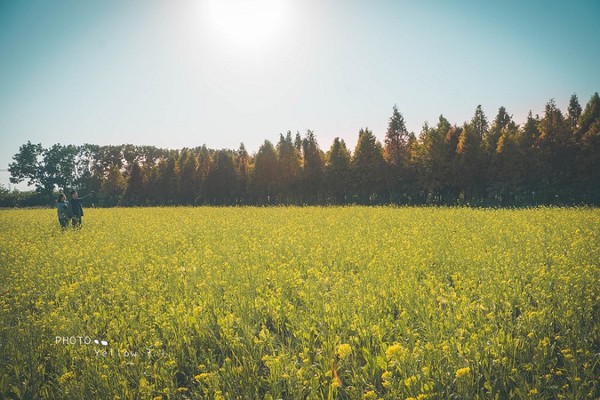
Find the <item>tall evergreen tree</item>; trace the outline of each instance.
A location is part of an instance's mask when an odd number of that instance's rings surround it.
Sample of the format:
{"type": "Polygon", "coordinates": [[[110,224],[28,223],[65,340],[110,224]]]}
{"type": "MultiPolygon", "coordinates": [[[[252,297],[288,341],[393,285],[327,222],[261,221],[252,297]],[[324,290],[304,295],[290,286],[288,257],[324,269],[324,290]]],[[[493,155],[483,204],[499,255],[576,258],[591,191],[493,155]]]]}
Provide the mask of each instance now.
{"type": "Polygon", "coordinates": [[[250,157],[243,143],[242,142],[234,158],[234,161],[236,169],[236,178],[237,180],[235,198],[236,196],[236,203],[241,204],[248,204],[248,189],[250,170],[250,157]]]}
{"type": "Polygon", "coordinates": [[[406,128],[404,119],[402,115],[394,105],[392,115],[389,120],[384,142],[384,157],[387,163],[387,171],[386,178],[390,199],[395,202],[401,201],[403,190],[402,186],[407,184],[407,175],[409,156],[408,144],[410,136],[406,128]]]}
{"type": "Polygon", "coordinates": [[[595,123],[600,117],[600,97],[597,92],[592,95],[579,119],[579,126],[581,130],[583,136],[590,129],[591,125],[595,123]]]}
{"type": "Polygon", "coordinates": [[[163,205],[169,205],[178,204],[179,176],[175,154],[171,154],[167,158],[160,161],[157,166],[157,174],[155,182],[155,188],[159,203],[163,205]]]}
{"type": "Polygon", "coordinates": [[[506,111],[505,107],[500,107],[497,115],[489,130],[485,135],[483,139],[483,143],[484,149],[489,156],[495,153],[497,148],[498,142],[502,134],[504,129],[508,127],[512,120],[512,117],[506,111]]]}
{"type": "Polygon", "coordinates": [[[213,157],[213,163],[206,180],[206,195],[210,204],[233,204],[235,201],[235,195],[236,173],[232,155],[230,151],[224,149],[216,151],[213,157]]]}
{"type": "Polygon", "coordinates": [[[589,204],[600,204],[600,98],[597,92],[589,100],[579,120],[580,133],[581,138],[579,146],[577,165],[578,177],[580,177],[582,197],[582,202],[589,204]]]}
{"type": "Polygon", "coordinates": [[[179,165],[180,171],[179,189],[180,197],[180,202],[185,205],[190,205],[194,204],[196,195],[195,192],[195,186],[194,184],[197,165],[196,157],[192,151],[188,149],[185,149],[181,152],[179,165]]]}
{"type": "Polygon", "coordinates": [[[420,137],[421,145],[421,150],[419,154],[420,183],[426,192],[426,197],[428,202],[436,203],[451,203],[454,198],[452,186],[452,175],[454,159],[456,151],[454,140],[449,140],[448,133],[452,127],[447,119],[441,114],[435,128],[428,127],[428,124],[424,124],[420,137]]]}
{"type": "Polygon", "coordinates": [[[389,164],[396,165],[401,165],[406,161],[407,155],[407,146],[409,138],[409,134],[406,128],[404,118],[398,110],[396,105],[394,105],[392,115],[389,120],[384,142],[385,143],[384,152],[385,159],[389,164]]]}
{"type": "Polygon", "coordinates": [[[522,148],[520,146],[518,126],[510,120],[502,130],[496,147],[496,151],[492,155],[493,169],[488,173],[492,180],[488,185],[488,195],[492,197],[495,204],[500,204],[505,205],[516,204],[521,205],[528,201],[529,195],[524,185],[524,178],[523,173],[525,161],[522,148]]]}
{"type": "Polygon", "coordinates": [[[565,120],[561,111],[557,106],[553,98],[545,106],[544,116],[540,122],[539,126],[540,130],[540,141],[549,144],[557,143],[564,139],[565,127],[565,120]]]}
{"type": "Polygon", "coordinates": [[[487,119],[480,105],[476,109],[474,117],[469,124],[465,124],[461,133],[456,150],[457,158],[457,167],[458,171],[457,175],[460,192],[460,198],[465,202],[479,201],[484,197],[483,178],[484,156],[483,151],[482,142],[487,133],[488,129],[487,119]]]}
{"type": "Polygon", "coordinates": [[[302,139],[300,133],[297,130],[294,141],[294,146],[296,149],[296,150],[300,156],[301,157],[302,157],[302,153],[301,155],[302,149],[302,139]]]}
{"type": "Polygon", "coordinates": [[[211,151],[204,145],[197,149],[197,164],[195,176],[195,185],[196,203],[202,203],[206,202],[206,183],[207,177],[209,172],[212,167],[212,156],[211,151]]]}
{"type": "Polygon", "coordinates": [[[351,161],[351,155],[343,139],[336,137],[327,155],[327,160],[325,172],[325,184],[326,192],[335,204],[342,204],[346,203],[351,192],[351,171],[350,167],[351,161]]]}
{"type": "Polygon", "coordinates": [[[528,114],[526,122],[523,126],[522,131],[520,137],[520,146],[525,149],[533,149],[537,145],[539,138],[540,134],[539,129],[539,118],[536,114],[536,117],[533,117],[531,109],[528,114]]]}
{"type": "Polygon", "coordinates": [[[304,198],[304,202],[310,203],[319,202],[322,189],[322,184],[324,169],[324,157],[313,132],[308,130],[302,142],[302,154],[303,158],[302,173],[302,191],[304,198]]]}
{"type": "MultiPolygon", "coordinates": [[[[144,167],[141,167],[143,179],[144,195],[144,203],[148,205],[156,205],[160,203],[159,199],[162,194],[159,190],[159,186],[157,182],[158,173],[158,169],[154,163],[144,163],[144,167]]],[[[124,174],[124,178],[128,179],[128,173],[124,174]]]]}
{"type": "Polygon", "coordinates": [[[488,130],[489,126],[487,118],[484,113],[481,105],[477,105],[475,113],[470,123],[470,126],[474,133],[480,140],[487,135],[488,130]]]}
{"type": "Polygon", "coordinates": [[[540,162],[541,194],[545,203],[559,204],[568,200],[572,188],[570,186],[572,175],[572,168],[574,160],[574,149],[571,135],[569,133],[569,126],[562,113],[552,98],[546,105],[544,115],[539,124],[540,135],[538,141],[540,162]]]}
{"type": "Polygon", "coordinates": [[[499,199],[502,197],[506,202],[508,187],[509,185],[502,176],[508,168],[505,164],[513,153],[513,144],[518,145],[516,136],[517,127],[512,120],[512,116],[507,113],[505,107],[500,107],[498,113],[485,137],[483,139],[483,145],[485,169],[484,183],[487,189],[488,196],[499,199]]]}
{"type": "Polygon", "coordinates": [[[266,140],[260,147],[255,157],[252,184],[254,196],[259,204],[269,204],[275,202],[277,191],[276,192],[277,170],[277,154],[273,145],[270,141],[266,140]]]}
{"type": "Polygon", "coordinates": [[[577,134],[578,122],[580,117],[582,113],[582,108],[579,102],[576,94],[573,94],[570,98],[568,107],[567,116],[568,123],[571,130],[573,134],[577,134]]]}
{"type": "Polygon", "coordinates": [[[287,204],[292,203],[297,195],[299,180],[301,169],[299,154],[293,142],[291,131],[288,131],[286,136],[280,135],[280,139],[277,145],[279,180],[279,191],[281,195],[281,201],[287,204]]]}
{"type": "Polygon", "coordinates": [[[381,201],[385,186],[384,178],[385,168],[385,161],[383,155],[383,148],[369,129],[366,128],[359,131],[359,137],[351,164],[353,173],[353,179],[355,192],[358,196],[358,201],[363,204],[381,201]]]}

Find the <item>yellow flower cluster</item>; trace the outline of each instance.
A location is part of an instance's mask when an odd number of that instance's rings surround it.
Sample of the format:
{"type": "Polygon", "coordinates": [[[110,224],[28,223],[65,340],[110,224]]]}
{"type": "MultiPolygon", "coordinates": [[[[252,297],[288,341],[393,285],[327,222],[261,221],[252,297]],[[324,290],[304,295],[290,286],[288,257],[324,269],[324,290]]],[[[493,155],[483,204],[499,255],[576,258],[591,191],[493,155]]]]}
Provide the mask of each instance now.
{"type": "Polygon", "coordinates": [[[456,378],[460,378],[464,376],[469,375],[471,371],[470,367],[465,367],[457,370],[455,374],[456,378]]]}
{"type": "Polygon", "coordinates": [[[456,208],[350,207],[280,207],[87,209],[83,229],[61,231],[54,210],[0,210],[0,355],[4,363],[0,379],[1,398],[153,398],[312,398],[419,399],[492,397],[595,398],[598,387],[595,335],[600,329],[596,305],[600,303],[600,210],[591,208],[496,210],[456,208]]]}
{"type": "Polygon", "coordinates": [[[336,351],[339,358],[343,360],[344,359],[348,358],[352,353],[352,349],[350,345],[346,343],[338,345],[336,351]]]}

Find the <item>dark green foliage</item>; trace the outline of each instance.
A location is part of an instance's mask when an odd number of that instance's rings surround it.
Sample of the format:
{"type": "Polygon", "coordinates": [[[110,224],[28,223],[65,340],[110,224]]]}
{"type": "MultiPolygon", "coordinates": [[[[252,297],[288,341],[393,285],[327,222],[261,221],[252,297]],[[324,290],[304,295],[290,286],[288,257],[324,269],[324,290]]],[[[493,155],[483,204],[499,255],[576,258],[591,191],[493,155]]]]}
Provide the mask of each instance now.
{"type": "Polygon", "coordinates": [[[107,206],[113,206],[117,204],[125,189],[126,185],[125,179],[120,171],[116,165],[115,165],[110,168],[108,173],[106,177],[101,186],[100,193],[102,200],[102,205],[107,206]]]}
{"type": "Polygon", "coordinates": [[[218,205],[231,204],[235,204],[236,178],[236,172],[231,150],[218,150],[213,157],[213,165],[208,173],[206,181],[206,197],[209,204],[214,204],[218,205]]]}
{"type": "Polygon", "coordinates": [[[121,199],[121,205],[139,205],[143,204],[144,199],[145,195],[144,184],[143,180],[142,171],[138,163],[133,163],[127,179],[127,185],[124,193],[121,199]]]}
{"type": "Polygon", "coordinates": [[[55,187],[65,190],[74,186],[75,181],[77,177],[76,160],[80,148],[72,145],[63,146],[58,143],[47,149],[44,149],[41,144],[33,144],[28,141],[25,145],[21,146],[19,152],[13,157],[14,162],[9,165],[10,179],[11,183],[19,183],[27,179],[28,185],[34,185],[37,192],[44,196],[52,195],[54,191],[55,187]]]}
{"type": "Polygon", "coordinates": [[[409,144],[411,136],[406,127],[404,118],[394,105],[392,115],[389,120],[384,142],[384,157],[387,164],[386,183],[389,198],[391,202],[403,203],[407,203],[407,186],[411,180],[410,167],[410,151],[409,144]]]}
{"type": "Polygon", "coordinates": [[[279,176],[277,154],[273,145],[270,141],[265,140],[255,157],[254,167],[253,184],[253,192],[258,204],[271,204],[275,202],[277,191],[277,184],[279,180],[279,176]]]}
{"type": "Polygon", "coordinates": [[[326,155],[321,149],[313,132],[280,135],[276,147],[267,139],[255,154],[249,154],[242,143],[238,150],[211,150],[205,145],[191,149],[169,150],[149,146],[121,145],[102,146],[87,144],[80,146],[54,144],[49,148],[29,142],[21,146],[9,167],[12,183],[28,182],[37,192],[21,195],[3,190],[1,199],[4,206],[52,204],[54,191],[75,188],[84,193],[98,192],[93,203],[101,206],[126,205],[265,204],[383,204],[457,204],[503,206],[600,204],[600,98],[596,92],[582,109],[576,95],[572,95],[565,115],[551,99],[546,105],[542,117],[530,113],[522,126],[517,125],[503,106],[490,125],[482,108],[478,106],[472,119],[461,126],[452,124],[442,116],[432,128],[426,122],[419,137],[408,131],[403,117],[395,105],[389,120],[383,147],[370,129],[361,129],[353,155],[342,140],[336,137],[326,155]]]}
{"type": "Polygon", "coordinates": [[[351,155],[343,139],[335,138],[327,156],[328,160],[325,172],[325,192],[333,204],[343,204],[347,203],[352,192],[351,187],[351,155]]]}
{"type": "Polygon", "coordinates": [[[369,129],[360,129],[358,142],[355,151],[351,164],[353,177],[354,191],[357,196],[358,203],[364,204],[380,202],[384,193],[385,181],[385,161],[383,155],[383,148],[369,129]]]}
{"type": "Polygon", "coordinates": [[[278,164],[277,168],[279,172],[278,190],[280,194],[279,201],[287,204],[292,203],[299,193],[299,189],[301,172],[300,153],[295,146],[292,137],[290,130],[285,137],[281,133],[277,148],[278,164]]]}
{"type": "Polygon", "coordinates": [[[314,204],[320,203],[322,199],[322,191],[324,167],[324,156],[318,144],[315,136],[313,132],[308,130],[305,137],[302,141],[302,157],[303,159],[301,185],[301,196],[303,203],[314,204]]]}

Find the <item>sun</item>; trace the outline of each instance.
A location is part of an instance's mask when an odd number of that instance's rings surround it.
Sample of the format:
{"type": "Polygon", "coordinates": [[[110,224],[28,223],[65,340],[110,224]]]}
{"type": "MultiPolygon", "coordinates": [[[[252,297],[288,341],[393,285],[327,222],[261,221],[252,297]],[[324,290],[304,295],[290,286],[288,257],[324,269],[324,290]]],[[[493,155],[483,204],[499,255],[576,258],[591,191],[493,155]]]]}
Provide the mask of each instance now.
{"type": "Polygon", "coordinates": [[[239,46],[258,50],[273,42],[281,32],[285,24],[286,9],[285,0],[207,0],[204,10],[207,22],[220,40],[229,45],[239,46]]]}

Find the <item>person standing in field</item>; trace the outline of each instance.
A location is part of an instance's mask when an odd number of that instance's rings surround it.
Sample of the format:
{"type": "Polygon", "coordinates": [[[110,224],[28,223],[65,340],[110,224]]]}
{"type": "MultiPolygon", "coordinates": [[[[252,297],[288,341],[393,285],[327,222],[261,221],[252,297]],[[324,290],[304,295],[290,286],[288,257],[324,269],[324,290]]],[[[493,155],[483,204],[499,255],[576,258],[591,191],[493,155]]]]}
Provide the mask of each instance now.
{"type": "Polygon", "coordinates": [[[58,219],[62,229],[64,230],[68,227],[69,221],[73,216],[73,212],[72,212],[70,204],[67,202],[65,194],[61,193],[58,197],[57,202],[57,207],[58,219]]]}
{"type": "Polygon", "coordinates": [[[82,222],[82,218],[84,214],[80,201],[93,195],[94,191],[87,195],[80,198],[76,190],[71,190],[71,197],[72,199],[70,203],[72,212],[72,226],[77,227],[81,226],[82,222]]]}

